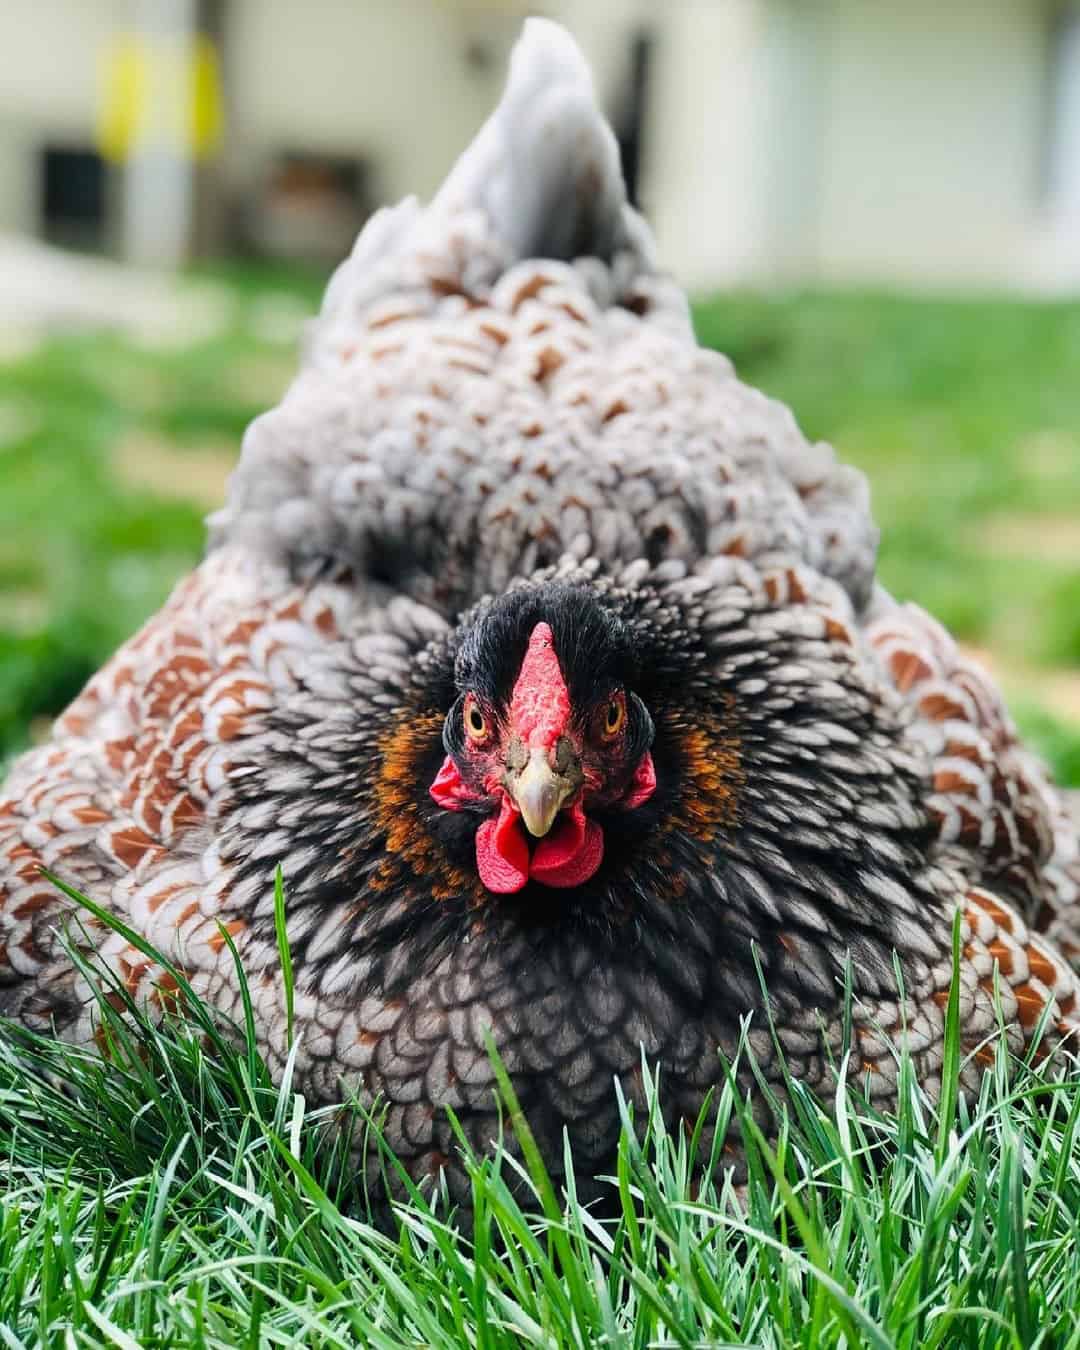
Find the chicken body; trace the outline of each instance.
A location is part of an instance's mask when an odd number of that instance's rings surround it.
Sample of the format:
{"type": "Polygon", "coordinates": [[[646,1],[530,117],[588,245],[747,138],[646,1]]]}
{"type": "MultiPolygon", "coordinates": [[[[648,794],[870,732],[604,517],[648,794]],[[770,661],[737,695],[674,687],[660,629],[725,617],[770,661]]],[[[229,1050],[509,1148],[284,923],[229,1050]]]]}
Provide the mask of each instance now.
{"type": "MultiPolygon", "coordinates": [[[[416,1176],[457,1172],[445,1105],[484,1148],[498,1124],[485,1037],[490,1031],[556,1173],[566,1124],[583,1172],[610,1167],[617,1133],[612,1077],[638,1097],[641,1049],[663,1065],[668,1110],[693,1118],[752,1012],[750,1037],[768,1076],[780,1080],[754,959],[761,963],[790,1072],[819,1087],[843,1036],[842,977],[851,958],[856,1066],[882,1102],[892,1097],[901,1025],[893,953],[905,975],[907,1039],[927,1086],[939,1076],[954,913],[962,912],[961,1011],[970,1087],[993,1051],[996,979],[1010,1045],[1021,1051],[1047,1012],[1047,1046],[1076,1027],[1077,829],[1041,767],[1019,744],[995,688],[928,615],[895,602],[873,580],[876,537],[863,478],[802,436],[788,410],[739,383],[725,358],[695,346],[682,294],[655,272],[647,230],[625,204],[613,145],[577,50],[554,25],[531,22],[502,105],[428,209],[407,203],[374,219],[332,282],[300,373],[279,407],[252,425],[206,560],[60,717],[52,739],[16,762],[0,801],[0,1013],[79,1042],[94,1038],[94,1001],[57,940],[70,906],[39,874],[44,865],[140,931],[224,1013],[239,1014],[239,986],[219,922],[233,935],[251,981],[260,1038],[272,1064],[285,1062],[285,1015],[273,919],[273,870],[283,866],[301,1042],[295,1073],[310,1101],[384,1098],[388,1139],[416,1176]],[[632,809],[596,797],[604,857],[583,883],[492,893],[477,868],[476,839],[491,804],[448,811],[430,792],[453,740],[449,721],[479,677],[471,653],[504,652],[511,682],[538,622],[550,625],[571,697],[600,671],[648,712],[656,789],[632,809]]],[[[167,1001],[172,979],[117,935],[83,919],[101,954],[138,1000],[167,1001]]]]}

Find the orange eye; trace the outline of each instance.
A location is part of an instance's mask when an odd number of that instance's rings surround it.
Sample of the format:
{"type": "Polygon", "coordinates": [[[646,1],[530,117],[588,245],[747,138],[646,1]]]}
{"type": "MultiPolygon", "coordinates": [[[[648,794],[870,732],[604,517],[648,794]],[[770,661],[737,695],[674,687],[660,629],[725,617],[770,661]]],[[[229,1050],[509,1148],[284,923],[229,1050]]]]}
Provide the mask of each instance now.
{"type": "Polygon", "coordinates": [[[478,743],[486,740],[489,732],[489,724],[475,699],[470,695],[466,702],[464,713],[464,724],[466,733],[471,740],[478,743]]]}
{"type": "Polygon", "coordinates": [[[602,734],[605,739],[612,739],[622,730],[626,717],[626,708],[624,699],[620,696],[609,701],[603,713],[602,726],[602,734]]]}

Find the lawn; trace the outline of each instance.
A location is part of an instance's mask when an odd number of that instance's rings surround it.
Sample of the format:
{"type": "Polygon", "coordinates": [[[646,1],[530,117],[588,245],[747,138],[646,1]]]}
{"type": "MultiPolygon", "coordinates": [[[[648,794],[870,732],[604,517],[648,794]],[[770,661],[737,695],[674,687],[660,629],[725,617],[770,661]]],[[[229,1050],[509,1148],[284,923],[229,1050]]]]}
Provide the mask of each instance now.
{"type": "MultiPolygon", "coordinates": [[[[868,1108],[840,1062],[830,1111],[795,1089],[793,1114],[774,1149],[763,1143],[730,1089],[711,1105],[737,1122],[751,1161],[749,1193],[735,1204],[719,1171],[699,1186],[691,1174],[692,1140],[653,1129],[643,1148],[627,1128],[611,1185],[618,1217],[601,1224],[570,1196],[555,1195],[536,1158],[471,1160],[476,1230],[461,1234],[418,1195],[389,1234],[369,1226],[332,1145],[327,1121],[285,1082],[271,1083],[253,1045],[235,1042],[193,998],[185,1020],[149,1027],[119,989],[101,1004],[113,1037],[113,1063],[9,1032],[0,1038],[0,1346],[669,1346],[1080,1347],[1075,1311],[1080,1304],[1080,1085],[1023,1069],[1011,1084],[1001,1049],[976,1104],[957,1102],[950,1072],[940,1107],[927,1102],[903,1066],[899,1111],[885,1119],[868,1108]]],[[[832,294],[716,296],[695,308],[700,337],[732,354],[743,377],[791,403],[808,435],[829,440],[869,474],[883,534],[881,573],[892,590],[933,610],[999,672],[1021,723],[1066,782],[1080,780],[1080,306],[832,294]]],[[[38,735],[99,662],[152,611],[201,550],[202,516],[216,504],[245,423],[280,394],[292,371],[299,316],[317,300],[315,279],[245,271],[217,276],[227,295],[227,321],[216,335],[170,348],[99,335],[0,338],[0,759],[38,735]]]]}

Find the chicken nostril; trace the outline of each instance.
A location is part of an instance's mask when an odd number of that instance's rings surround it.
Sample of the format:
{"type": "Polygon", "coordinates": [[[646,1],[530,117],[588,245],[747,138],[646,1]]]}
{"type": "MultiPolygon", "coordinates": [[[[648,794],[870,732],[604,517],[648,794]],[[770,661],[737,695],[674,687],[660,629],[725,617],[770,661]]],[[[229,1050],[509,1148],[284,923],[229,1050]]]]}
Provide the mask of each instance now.
{"type": "Polygon", "coordinates": [[[529,753],[520,737],[513,736],[508,744],[504,758],[504,762],[508,770],[512,773],[519,773],[527,764],[529,757],[529,753]]]}
{"type": "Polygon", "coordinates": [[[559,738],[549,753],[549,762],[556,773],[565,774],[577,757],[574,747],[569,738],[564,736],[559,738]]]}

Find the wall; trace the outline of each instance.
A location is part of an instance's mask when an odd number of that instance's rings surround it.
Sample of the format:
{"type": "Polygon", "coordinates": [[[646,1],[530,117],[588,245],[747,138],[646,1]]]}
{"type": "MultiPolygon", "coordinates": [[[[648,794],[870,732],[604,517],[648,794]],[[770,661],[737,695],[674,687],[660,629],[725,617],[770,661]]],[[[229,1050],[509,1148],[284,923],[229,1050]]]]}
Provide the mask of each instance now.
{"type": "Polygon", "coordinates": [[[314,0],[297,3],[233,0],[227,14],[226,44],[230,126],[229,171],[239,181],[259,171],[269,150],[288,147],[347,154],[370,152],[379,169],[376,188],[383,200],[393,201],[411,192],[428,197],[481,123],[502,84],[507,40],[499,15],[437,0],[314,0]],[[466,48],[479,37],[490,40],[493,61],[480,72],[466,64],[466,48]]]}
{"type": "Polygon", "coordinates": [[[760,147],[767,122],[769,85],[763,6],[755,0],[681,0],[666,8],[658,45],[654,103],[647,133],[643,194],[647,213],[656,233],[660,257],[688,286],[720,285],[767,267],[768,235],[765,193],[769,167],[760,147]]]}
{"type": "MultiPolygon", "coordinates": [[[[656,37],[650,112],[645,130],[642,194],[663,261],[693,288],[738,281],[825,280],[935,284],[1057,284],[1080,275],[1080,232],[1054,224],[1041,194],[1052,97],[1047,79],[1051,17],[1064,0],[547,0],[538,7],[569,24],[594,68],[598,88],[608,107],[624,76],[630,36],[637,25],[648,24],[656,37]]],[[[227,10],[228,147],[221,177],[240,195],[256,181],[270,152],[287,147],[372,156],[381,199],[431,195],[492,106],[504,80],[506,56],[529,0],[230,0],[227,10]],[[467,58],[480,45],[490,58],[481,68],[467,58]]],[[[86,142],[94,134],[101,50],[128,19],[133,0],[0,0],[0,229],[34,227],[37,202],[33,147],[46,137],[86,142]]]]}
{"type": "Polygon", "coordinates": [[[1039,203],[1040,173],[1047,112],[1046,69],[1049,7],[1034,0],[911,0],[896,5],[856,0],[826,0],[822,57],[822,144],[817,219],[811,223],[817,238],[818,275],[828,278],[961,283],[1019,278],[1039,203]]]}
{"type": "Polygon", "coordinates": [[[32,229],[36,226],[38,202],[35,151],[43,139],[92,144],[99,97],[100,59],[116,26],[121,24],[129,6],[123,0],[4,0],[0,4],[0,139],[0,229],[32,229]]]}

